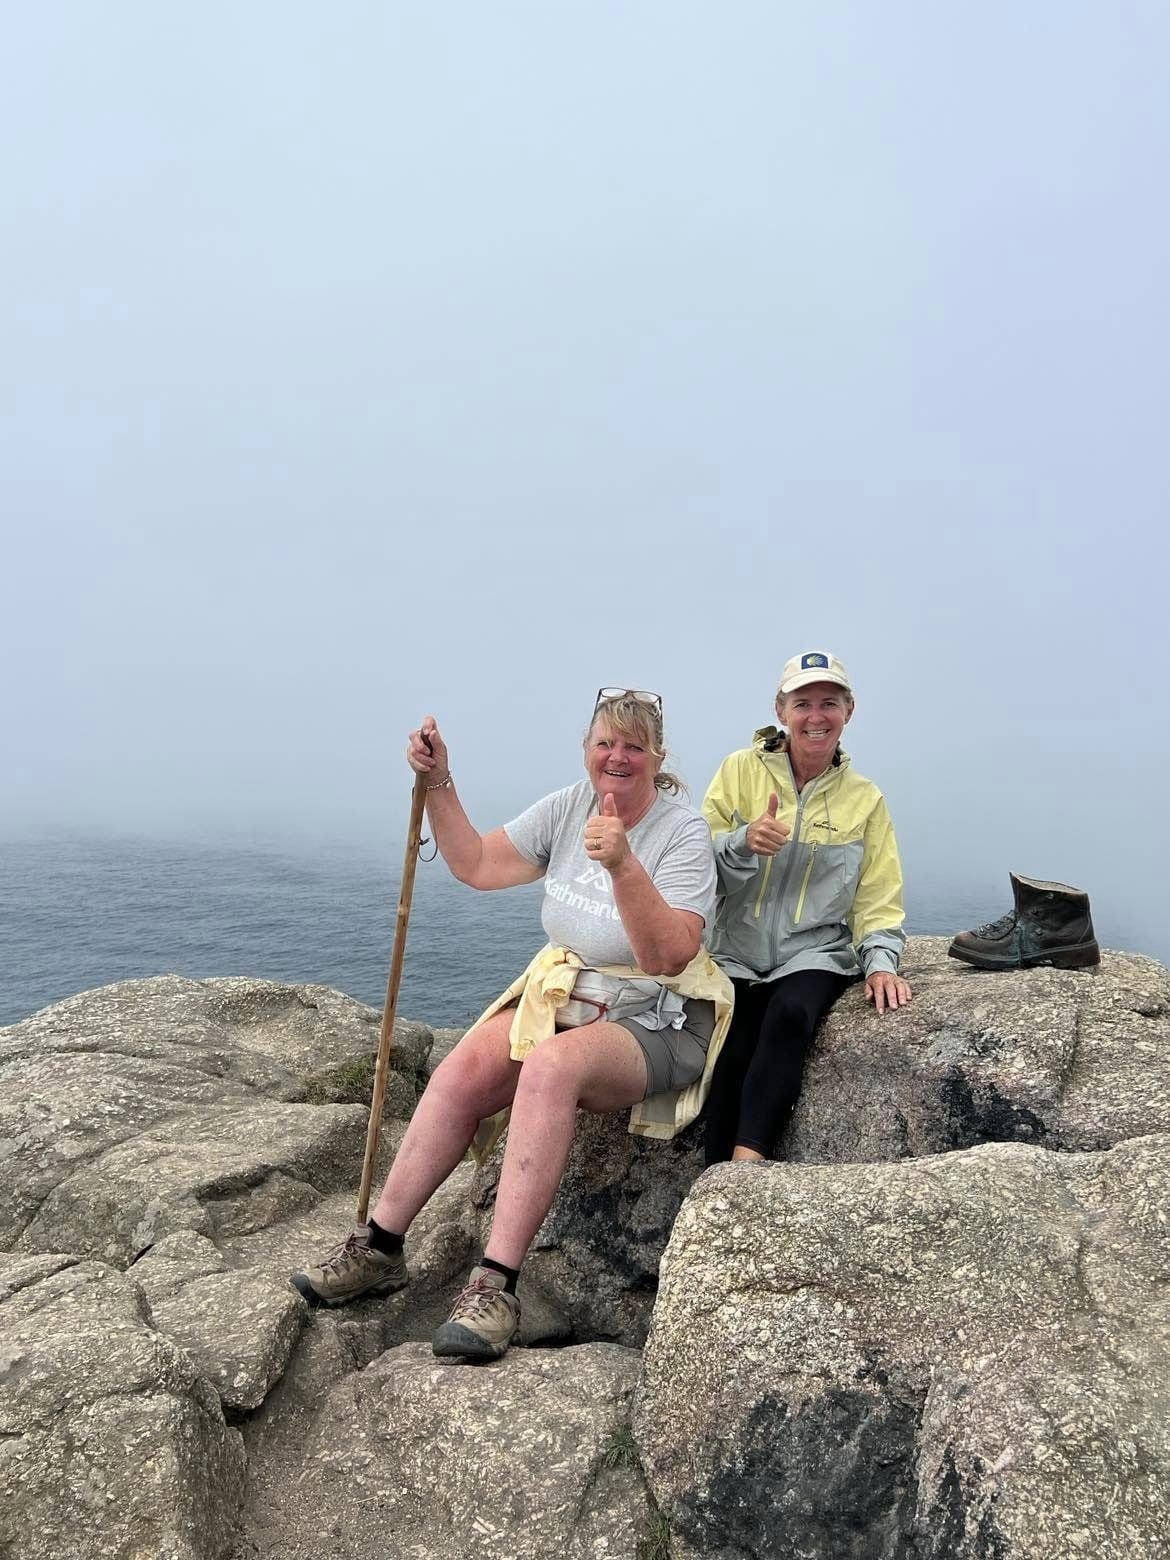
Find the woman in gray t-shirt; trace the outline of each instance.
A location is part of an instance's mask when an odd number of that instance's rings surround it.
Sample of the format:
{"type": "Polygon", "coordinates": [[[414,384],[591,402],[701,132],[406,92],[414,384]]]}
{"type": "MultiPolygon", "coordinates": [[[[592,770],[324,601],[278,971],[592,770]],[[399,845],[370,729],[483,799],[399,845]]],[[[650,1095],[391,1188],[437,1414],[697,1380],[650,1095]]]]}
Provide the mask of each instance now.
{"type": "Polygon", "coordinates": [[[648,978],[623,985],[623,1018],[605,1006],[611,993],[593,976],[566,1010],[571,1021],[517,1062],[509,1054],[513,1009],[505,1009],[470,1031],[437,1068],[410,1122],[368,1226],[358,1226],[323,1264],[296,1275],[292,1282],[311,1304],[340,1305],[364,1295],[393,1292],[407,1283],[402,1240],[411,1221],[464,1156],[481,1121],[510,1106],[511,1118],[488,1247],[433,1343],[435,1355],[494,1359],[505,1352],[519,1322],[516,1274],[558,1188],[570,1148],[578,1107],[603,1113],[633,1106],[652,1092],[685,1087],[701,1074],[714,1019],[713,1003],[683,1001],[652,978],[679,974],[697,954],[714,911],[716,873],[710,834],[701,816],[678,798],[679,782],[666,772],[660,697],[640,690],[602,689],[583,745],[587,778],[538,802],[507,825],[482,836],[468,818],[457,796],[445,744],[431,716],[411,735],[406,757],[412,769],[426,776],[429,828],[448,866],[460,881],[486,891],[546,879],[542,921],[550,943],[572,949],[587,967],[632,964],[648,978]]]}

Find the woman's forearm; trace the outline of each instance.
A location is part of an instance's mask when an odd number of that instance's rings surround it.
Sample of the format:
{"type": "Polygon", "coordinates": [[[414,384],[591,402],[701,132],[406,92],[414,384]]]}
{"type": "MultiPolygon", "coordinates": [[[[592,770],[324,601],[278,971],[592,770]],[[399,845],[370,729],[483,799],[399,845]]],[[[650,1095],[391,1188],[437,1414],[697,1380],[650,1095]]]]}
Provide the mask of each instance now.
{"type": "Polygon", "coordinates": [[[476,889],[486,891],[502,889],[537,880],[543,875],[544,868],[521,855],[501,827],[482,836],[468,818],[452,786],[437,786],[427,797],[428,819],[437,848],[454,876],[460,881],[476,889]]]}
{"type": "Polygon", "coordinates": [[[698,951],[699,933],[692,919],[684,911],[676,910],[667,904],[637,858],[631,852],[618,867],[610,872],[615,902],[638,965],[648,975],[675,975],[682,971],[698,951]]]}
{"type": "Polygon", "coordinates": [[[453,875],[460,881],[474,886],[477,873],[482,861],[483,843],[482,837],[469,820],[452,783],[429,790],[426,799],[427,817],[437,849],[453,875]]]}

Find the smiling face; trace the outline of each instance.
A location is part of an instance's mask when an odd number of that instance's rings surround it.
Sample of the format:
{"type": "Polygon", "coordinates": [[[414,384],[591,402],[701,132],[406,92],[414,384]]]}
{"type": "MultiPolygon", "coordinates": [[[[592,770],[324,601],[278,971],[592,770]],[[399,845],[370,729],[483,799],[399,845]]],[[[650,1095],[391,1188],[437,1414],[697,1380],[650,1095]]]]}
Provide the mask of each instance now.
{"type": "Polygon", "coordinates": [[[585,743],[585,768],[600,802],[608,794],[613,794],[621,816],[632,816],[641,812],[653,801],[656,789],[655,780],[663,761],[663,755],[655,752],[654,731],[622,729],[603,712],[594,719],[585,743]]]}
{"type": "Polygon", "coordinates": [[[839,684],[828,682],[820,682],[807,685],[777,699],[777,716],[788,731],[788,750],[797,778],[802,781],[822,773],[831,763],[842,732],[853,711],[853,699],[839,684]]]}

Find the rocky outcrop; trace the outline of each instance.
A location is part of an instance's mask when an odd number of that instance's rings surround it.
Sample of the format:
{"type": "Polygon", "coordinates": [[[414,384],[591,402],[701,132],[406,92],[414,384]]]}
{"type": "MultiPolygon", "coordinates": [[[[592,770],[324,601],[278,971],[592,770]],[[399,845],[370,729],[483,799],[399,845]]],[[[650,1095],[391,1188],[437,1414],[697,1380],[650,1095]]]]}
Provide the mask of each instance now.
{"type": "MultiPolygon", "coordinates": [[[[244,1484],[245,1443],[227,1423],[256,1412],[280,1380],[306,1320],[306,1306],[286,1282],[297,1224],[313,1229],[316,1252],[339,1238],[349,1223],[362,1159],[379,1014],[328,989],[239,980],[163,978],[126,982],[65,1001],[0,1032],[0,1249],[0,1452],[0,1551],[19,1560],[43,1556],[223,1557],[235,1539],[244,1484]]],[[[408,1114],[425,1082],[430,1035],[424,1025],[398,1024],[387,1105],[408,1114]]],[[[442,1282],[466,1258],[470,1234],[420,1226],[420,1263],[442,1282]]],[[[382,1163],[391,1155],[402,1126],[387,1115],[382,1163]]],[[[341,1352],[329,1383],[353,1367],[350,1354],[341,1352]]]]}
{"type": "Polygon", "coordinates": [[[452,1298],[476,1253],[469,1211],[471,1165],[460,1167],[416,1219],[405,1245],[411,1281],[407,1291],[340,1309],[309,1312],[288,1284],[288,1275],[318,1259],[348,1230],[354,1215],[352,1190],[325,1198],[309,1213],[252,1234],[222,1243],[230,1267],[284,1286],[296,1301],[303,1326],[285,1372],[247,1424],[252,1453],[263,1451],[266,1461],[264,1478],[274,1489],[299,1477],[302,1443],[325,1397],[336,1383],[404,1341],[426,1337],[446,1318],[452,1298]]]}
{"type": "Polygon", "coordinates": [[[887,1166],[717,1166],[698,1183],[677,1221],[668,1251],[637,1397],[633,1428],[649,1482],[677,1540],[675,1553],[757,1560],[781,1556],[853,1556],[884,1560],[1056,1560],[1079,1555],[1151,1560],[1164,1554],[1170,1516],[1170,1136],[1134,1140],[1103,1154],[1063,1154],[1005,1144],[887,1166]]]}
{"type": "Polygon", "coordinates": [[[1040,968],[991,974],[962,966],[946,957],[946,938],[911,938],[905,967],[915,992],[910,1006],[893,1014],[875,1015],[857,989],[848,992],[825,1021],[806,1071],[804,1091],[785,1143],[786,1157],[802,1162],[885,1161],[999,1141],[1034,1143],[1065,1150],[1100,1150],[1138,1135],[1170,1131],[1170,973],[1152,958],[1106,952],[1099,968],[1076,972],[1040,968]]]}
{"type": "Polygon", "coordinates": [[[224,1257],[209,1240],[191,1231],[180,1231],[151,1248],[131,1270],[149,1302],[153,1324],[189,1355],[198,1370],[216,1389],[225,1409],[237,1413],[256,1409],[283,1374],[304,1319],[305,1307],[282,1274],[279,1278],[251,1270],[229,1271],[224,1257]]]}
{"type": "MultiPolygon", "coordinates": [[[[1155,961],[1135,955],[1106,954],[1100,969],[1073,973],[1041,969],[988,976],[947,959],[944,938],[912,938],[907,963],[915,997],[907,1009],[877,1016],[858,987],[847,992],[825,1022],[806,1072],[805,1089],[784,1146],[787,1159],[798,1162],[892,1161],[995,1141],[1032,1142],[1059,1149],[1101,1149],[1134,1136],[1170,1130],[1170,974],[1155,961]]],[[[669,1144],[632,1138],[623,1115],[581,1118],[564,1181],[525,1266],[527,1282],[569,1319],[578,1339],[606,1338],[637,1347],[644,1339],[655,1300],[658,1264],[675,1217],[703,1164],[701,1122],[669,1144]]],[[[480,1237],[486,1241],[503,1150],[498,1149],[475,1183],[480,1237]]]]}
{"type": "Polygon", "coordinates": [[[515,1350],[496,1366],[483,1370],[435,1360],[426,1343],[393,1348],[334,1388],[324,1400],[303,1450],[300,1474],[278,1516],[251,1534],[254,1555],[319,1556],[323,1542],[338,1560],[363,1560],[372,1553],[412,1560],[495,1560],[501,1553],[524,1560],[560,1555],[576,1560],[633,1555],[650,1511],[628,1434],[628,1403],[639,1367],[637,1353],[604,1344],[554,1350],[515,1350]]]}
{"type": "MultiPolygon", "coordinates": [[[[409,1232],[409,1289],[338,1312],[309,1312],[286,1277],[337,1242],[352,1220],[379,1015],[324,988],[164,977],[89,992],[0,1032],[0,1311],[0,1549],[6,1556],[185,1557],[547,1555],[687,1557],[826,1560],[1021,1560],[1148,1555],[1166,1520],[1170,1262],[1164,1224],[1170,1139],[1170,977],[1150,960],[1107,954],[1099,971],[985,975],[947,962],[941,939],[911,940],[912,1007],[880,1018],[851,990],[824,1026],[782,1164],[702,1170],[701,1126],[666,1144],[631,1138],[624,1115],[581,1118],[566,1176],[521,1278],[522,1334],[506,1360],[481,1370],[434,1362],[425,1343],[489,1232],[499,1162],[459,1168],[409,1232]]],[[[380,1162],[387,1164],[432,1064],[430,1030],[399,1023],[380,1162]]]]}
{"type": "Polygon", "coordinates": [[[151,1326],[149,1308],[137,1283],[108,1266],[65,1256],[0,1256],[0,1552],[17,1560],[88,1560],[95,1556],[152,1556],[164,1560],[218,1560],[233,1539],[246,1483],[242,1435],[227,1426],[218,1396],[190,1356],[151,1326]]]}
{"type": "MultiPolygon", "coordinates": [[[[212,1239],[263,1227],[313,1205],[324,1191],[355,1184],[364,1146],[371,1057],[376,1052],[379,1018],[374,1011],[323,987],[288,987],[269,982],[164,978],[122,983],[66,1000],[0,1033],[0,1250],[72,1252],[126,1265],[142,1251],[180,1229],[192,1229],[212,1239]]],[[[387,1114],[409,1113],[424,1083],[430,1032],[418,1024],[397,1024],[387,1114]]]]}

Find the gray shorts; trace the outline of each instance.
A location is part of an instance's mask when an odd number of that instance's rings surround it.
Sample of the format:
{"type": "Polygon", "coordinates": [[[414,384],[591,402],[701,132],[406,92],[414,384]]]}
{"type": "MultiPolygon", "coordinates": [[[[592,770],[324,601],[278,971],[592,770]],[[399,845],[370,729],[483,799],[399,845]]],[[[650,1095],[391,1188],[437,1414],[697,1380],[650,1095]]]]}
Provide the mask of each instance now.
{"type": "Polygon", "coordinates": [[[681,1029],[649,1030],[631,1018],[617,1021],[636,1040],[644,1055],[647,1069],[646,1097],[662,1092],[684,1088],[702,1075],[715,1020],[715,1004],[710,1001],[689,998],[685,1004],[685,1022],[681,1029]]]}

